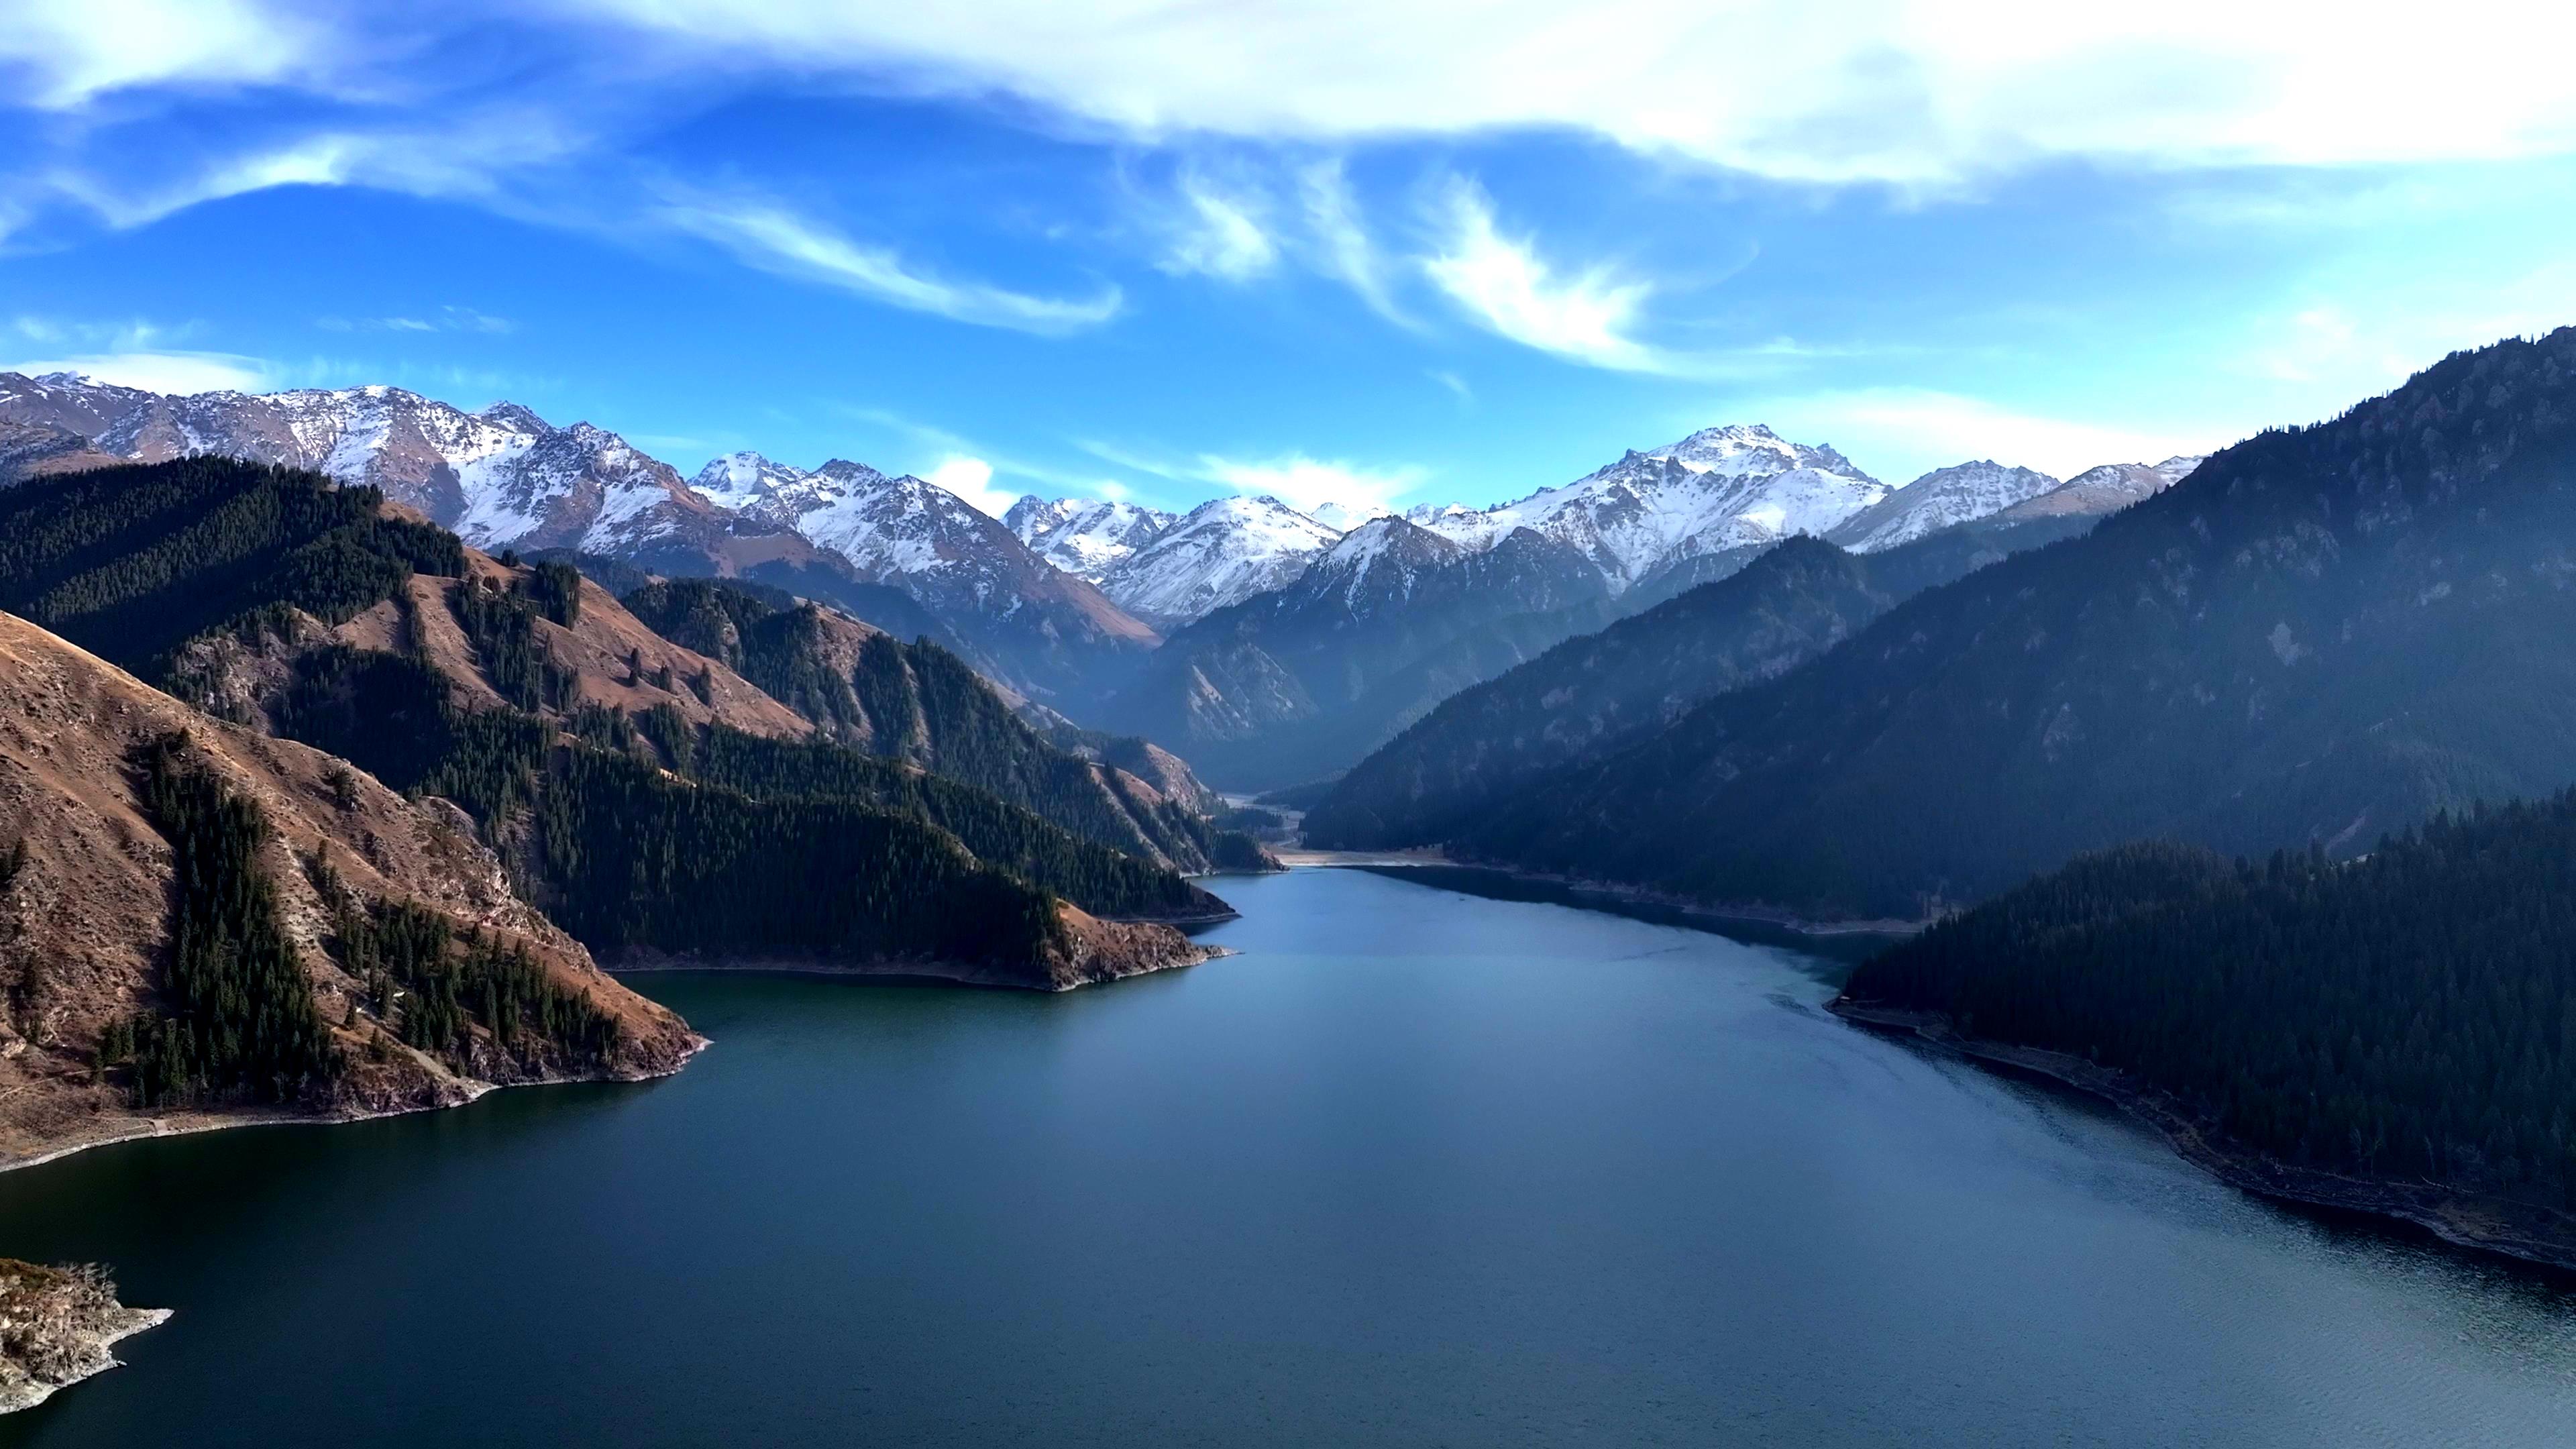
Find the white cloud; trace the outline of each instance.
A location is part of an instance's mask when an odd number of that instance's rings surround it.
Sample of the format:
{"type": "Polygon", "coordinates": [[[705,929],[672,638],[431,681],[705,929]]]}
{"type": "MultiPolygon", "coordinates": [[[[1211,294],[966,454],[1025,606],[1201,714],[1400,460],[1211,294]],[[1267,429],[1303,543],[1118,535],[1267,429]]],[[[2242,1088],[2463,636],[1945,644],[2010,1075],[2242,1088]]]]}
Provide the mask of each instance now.
{"type": "Polygon", "coordinates": [[[1451,392],[1463,403],[1473,404],[1474,394],[1464,379],[1454,372],[1445,370],[1431,370],[1426,375],[1432,380],[1451,392]]]}
{"type": "Polygon", "coordinates": [[[993,465],[979,458],[964,456],[950,456],[929,471],[924,480],[959,497],[984,514],[998,520],[1016,500],[1016,494],[991,486],[995,471],[993,465]]]}
{"type": "Polygon", "coordinates": [[[2042,0],[1611,0],[1575,8],[1553,0],[1394,0],[1366,6],[1319,6],[1304,0],[1175,5],[1156,0],[983,0],[972,6],[847,5],[834,0],[590,0],[590,9],[697,51],[809,70],[836,69],[917,92],[976,96],[1000,91],[1147,139],[1192,133],[1323,142],[1524,127],[1567,128],[1784,179],[1937,185],[2061,157],[2153,164],[2345,164],[2561,152],[2576,145],[2576,88],[2565,84],[2563,56],[2576,47],[2576,11],[2519,0],[2463,0],[2430,24],[2410,9],[2328,6],[2316,1],[2167,0],[2157,5],[2068,5],[2042,0]]]}
{"type": "Polygon", "coordinates": [[[168,351],[134,351],[0,362],[0,370],[35,376],[59,372],[75,373],[100,382],[180,395],[214,391],[259,392],[275,386],[279,370],[263,359],[216,352],[168,351]]]}
{"type": "Polygon", "coordinates": [[[1977,398],[1919,388],[1877,388],[1768,399],[1743,405],[1740,416],[1768,422],[1785,435],[1813,444],[1830,443],[1866,470],[1899,484],[1932,469],[1974,458],[2033,468],[2063,478],[2098,464],[2157,461],[2180,454],[2207,453],[2236,440],[2235,435],[2128,427],[2026,413],[1977,398]]]}
{"type": "Polygon", "coordinates": [[[1264,460],[1240,460],[1202,454],[1195,474],[1201,478],[1246,495],[1271,495],[1303,512],[1334,505],[1363,516],[1392,511],[1392,501],[1422,483],[1425,473],[1417,467],[1370,468],[1339,461],[1316,460],[1298,452],[1264,460]]]}
{"type": "Polygon", "coordinates": [[[2254,319],[2248,344],[2232,352],[2239,370],[2265,381],[2286,384],[2321,408],[2334,408],[2393,386],[2452,351],[2483,346],[2509,336],[2535,336],[2576,321],[2576,263],[2561,262],[2520,274],[2495,277],[2475,273],[2419,272],[2398,287],[2381,282],[2316,283],[2306,290],[2339,300],[2311,300],[2288,315],[2254,319]]]}
{"type": "Polygon", "coordinates": [[[381,331],[416,333],[454,332],[488,334],[505,334],[515,331],[517,325],[509,319],[486,314],[472,308],[447,305],[425,316],[402,315],[374,318],[347,318],[332,316],[316,319],[315,325],[325,330],[338,332],[381,331]]]}
{"type": "Polygon", "coordinates": [[[972,324],[1013,329],[1044,335],[1060,335],[1105,323],[1121,310],[1124,298],[1113,285],[1086,299],[1045,298],[975,282],[940,279],[913,269],[893,250],[860,244],[775,204],[754,200],[694,199],[670,203],[656,214],[664,224],[718,243],[747,263],[785,275],[821,282],[879,301],[972,324]]]}
{"type": "Polygon", "coordinates": [[[1165,270],[1203,274],[1238,283],[1271,270],[1279,259],[1279,248],[1256,214],[1260,204],[1250,197],[1221,195],[1205,177],[1185,172],[1180,181],[1180,195],[1191,214],[1162,263],[1165,270]]]}
{"type": "Polygon", "coordinates": [[[1389,266],[1366,227],[1340,162],[1319,162],[1303,167],[1298,179],[1305,220],[1314,245],[1316,270],[1345,282],[1378,313],[1402,325],[1414,325],[1394,303],[1389,266]]]}
{"type": "Polygon", "coordinates": [[[313,64],[323,37],[313,24],[251,0],[15,0],[0,9],[0,68],[22,70],[30,81],[20,93],[25,102],[51,110],[78,107],[105,93],[151,84],[259,83],[283,80],[313,64]]]}
{"type": "Polygon", "coordinates": [[[1506,238],[1498,231],[1489,197],[1470,181],[1453,180],[1443,191],[1448,236],[1441,251],[1422,260],[1427,275],[1482,325],[1510,340],[1596,366],[1625,371],[1659,372],[1672,370],[1669,360],[1627,335],[1651,289],[1645,283],[1619,280],[1601,269],[1562,279],[1536,256],[1530,243],[1506,238]]]}

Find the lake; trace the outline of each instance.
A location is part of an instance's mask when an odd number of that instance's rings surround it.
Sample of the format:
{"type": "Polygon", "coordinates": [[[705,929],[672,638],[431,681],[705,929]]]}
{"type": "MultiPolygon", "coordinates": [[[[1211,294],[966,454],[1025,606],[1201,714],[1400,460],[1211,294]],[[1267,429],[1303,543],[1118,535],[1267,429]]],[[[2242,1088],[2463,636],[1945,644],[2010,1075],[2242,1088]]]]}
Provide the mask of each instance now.
{"type": "Polygon", "coordinates": [[[52,1446],[920,1446],[1960,1444],[2563,1445],[2576,1435],[2576,1294],[2556,1281],[2380,1229],[2272,1208],[2202,1178],[2122,1119],[2042,1087],[1999,1080],[1848,1028],[1821,1013],[1838,967],[1790,947],[1353,870],[1217,882],[1244,916],[1206,934],[1239,956],[1060,997],[822,978],[696,973],[630,977],[716,1040],[682,1075],[656,1084],[514,1089],[457,1111],[344,1126],[264,1128],[117,1146],[0,1177],[0,1252],[112,1263],[127,1302],[179,1310],[169,1325],[119,1345],[129,1365],[0,1422],[0,1442],[52,1446]]]}

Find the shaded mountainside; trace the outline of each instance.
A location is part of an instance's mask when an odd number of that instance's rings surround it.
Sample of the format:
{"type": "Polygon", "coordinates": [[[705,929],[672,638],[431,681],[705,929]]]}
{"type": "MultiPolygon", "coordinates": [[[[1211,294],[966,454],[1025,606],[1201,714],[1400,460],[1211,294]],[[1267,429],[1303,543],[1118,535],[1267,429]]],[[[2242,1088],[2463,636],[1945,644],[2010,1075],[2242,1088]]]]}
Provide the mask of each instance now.
{"type": "Polygon", "coordinates": [[[1980,898],[2082,850],[2162,834],[2241,852],[2316,841],[2338,854],[2444,806],[2549,791],[2576,775],[2576,544],[2576,330],[2456,356],[2329,423],[2263,434],[2211,458],[2180,484],[2109,518],[2083,537],[2014,556],[1908,600],[1832,651],[1770,684],[1716,697],[1614,759],[1559,771],[1461,834],[1464,848],[1489,858],[1652,885],[1702,898],[1840,915],[1914,914],[1928,903],[1980,898]]]}
{"type": "Polygon", "coordinates": [[[2193,846],[2143,843],[2087,856],[1933,927],[1861,966],[1836,1008],[1868,1018],[1915,1012],[1972,1042],[2044,1049],[2106,1074],[2110,1094],[2143,1106],[2186,1147],[2207,1142],[2227,1166],[2258,1159],[2250,1187],[2417,1218],[2451,1235],[2576,1267],[2576,969],[2576,795],[2435,820],[2347,863],[2330,863],[2320,848],[2248,865],[2193,846]]]}
{"type": "Polygon", "coordinates": [[[1389,849],[1446,842],[1551,770],[1607,756],[1667,725],[1705,699],[1780,675],[1833,647],[1903,599],[2021,551],[2082,532],[2099,518],[2073,514],[2008,525],[1986,520],[1947,528],[1886,552],[1861,556],[1814,537],[1798,536],[1763,552],[1743,568],[1591,634],[1578,635],[1480,685],[1459,692],[1344,775],[1302,821],[1306,844],[1332,849],[1389,849]]]}
{"type": "MultiPolygon", "coordinates": [[[[738,925],[741,953],[835,952],[848,959],[960,964],[992,977],[1026,969],[1030,984],[1055,985],[1060,963],[1097,957],[1050,895],[1101,916],[1220,915],[1223,905],[1162,867],[1087,841],[991,794],[829,742],[806,748],[847,762],[837,800],[771,800],[688,773],[704,739],[803,742],[815,727],[720,662],[670,643],[566,564],[517,567],[463,548],[442,530],[385,516],[373,490],[337,488],[308,473],[197,459],[22,486],[0,497],[0,603],[33,610],[62,633],[141,666],[246,721],[342,754],[395,788],[449,796],[467,809],[533,895],[601,949],[632,950],[662,932],[661,949],[709,950],[718,936],[674,925],[675,909],[738,925]],[[751,884],[723,875],[750,840],[773,858],[831,862],[853,873],[748,918],[732,908],[751,884]],[[979,900],[968,940],[938,917],[965,899],[979,900]],[[975,860],[948,825],[969,829],[1008,864],[975,860]]],[[[1164,965],[1198,954],[1167,930],[1164,965]]]]}
{"type": "Polygon", "coordinates": [[[1552,766],[1597,757],[1662,725],[1705,697],[1774,675],[1821,652],[1885,610],[1894,601],[1872,583],[1870,563],[1814,538],[1797,538],[1775,547],[1742,571],[1594,633],[1569,640],[1487,682],[1456,694],[1352,769],[1303,821],[1306,843],[1330,849],[1382,849],[1436,843],[1552,766]]]}
{"type": "Polygon", "coordinates": [[[88,439],[75,432],[39,424],[0,420],[0,487],[29,478],[115,465],[123,460],[93,447],[88,439]]]}
{"type": "Polygon", "coordinates": [[[1507,668],[1607,616],[1607,591],[1597,571],[1574,549],[1525,529],[1480,553],[1397,518],[1380,518],[1350,532],[1288,586],[1220,610],[1178,632],[1104,711],[1104,722],[1116,729],[1171,743],[1221,787],[1255,791],[1310,780],[1345,768],[1451,694],[1507,668]]]}
{"type": "Polygon", "coordinates": [[[1219,852],[1196,797],[1174,797],[1129,771],[1058,748],[1019,718],[1009,703],[956,657],[925,641],[907,645],[880,631],[808,604],[784,608],[732,584],[699,580],[673,580],[649,585],[627,596],[626,605],[661,634],[692,645],[738,669],[769,694],[818,726],[825,738],[978,788],[1036,813],[1078,835],[1187,873],[1217,868],[1219,852]]]}
{"type": "Polygon", "coordinates": [[[462,814],[438,802],[413,803],[323,752],[207,719],[93,655],[12,615],[0,615],[0,674],[11,686],[0,716],[0,1097],[0,1161],[249,1112],[337,1115],[450,1105],[500,1082],[649,1075],[673,1070],[696,1042],[679,1019],[600,974],[582,946],[521,900],[462,814]],[[389,962],[368,944],[392,920],[441,945],[389,962]]]}

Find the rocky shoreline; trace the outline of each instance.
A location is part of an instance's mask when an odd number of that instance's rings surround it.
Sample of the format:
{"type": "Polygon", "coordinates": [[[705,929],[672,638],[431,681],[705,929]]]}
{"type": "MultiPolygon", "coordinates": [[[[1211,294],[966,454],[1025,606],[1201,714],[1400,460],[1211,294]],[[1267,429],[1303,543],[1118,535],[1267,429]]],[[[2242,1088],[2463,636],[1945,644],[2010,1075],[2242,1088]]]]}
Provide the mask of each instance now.
{"type": "Polygon", "coordinates": [[[465,1106],[496,1090],[593,1082],[639,1082],[672,1076],[711,1042],[694,1032],[687,1032],[665,1052],[654,1054],[648,1065],[580,1073],[547,1073],[497,1081],[449,1076],[436,1084],[435,1091],[412,1097],[370,1101],[347,1100],[303,1109],[259,1108],[175,1111],[150,1115],[102,1112],[40,1149],[16,1152],[0,1151],[0,1173],[31,1168],[82,1152],[120,1143],[249,1127],[299,1125],[339,1125],[465,1106]]]}
{"type": "Polygon", "coordinates": [[[1041,979],[999,968],[950,962],[902,960],[854,962],[795,957],[728,957],[713,959],[654,953],[629,953],[609,969],[618,976],[690,971],[721,972],[731,971],[953,985],[1058,993],[1138,975],[1181,969],[1236,954],[1230,948],[1193,944],[1183,953],[1137,960],[1129,969],[1102,968],[1061,979],[1041,979]]]}
{"type": "Polygon", "coordinates": [[[1961,1035],[1940,1015],[1880,1008],[1840,996],[1826,1010],[1857,1027],[1916,1042],[1985,1067],[2033,1075],[2105,1100],[2156,1130],[2182,1159],[2232,1187],[2267,1199],[2405,1222],[2454,1246],[2560,1271],[2576,1272],[2576,1215],[2538,1205],[2465,1192],[2436,1183],[2364,1179],[2282,1163],[2225,1141],[2207,1121],[2173,1096],[2079,1057],[1961,1035]]]}
{"type": "Polygon", "coordinates": [[[50,1267],[0,1257],[0,1414],[39,1405],[60,1389],[120,1365],[111,1349],[116,1342],[169,1320],[171,1310],[127,1307],[117,1301],[115,1285],[97,1265],[50,1267]]]}

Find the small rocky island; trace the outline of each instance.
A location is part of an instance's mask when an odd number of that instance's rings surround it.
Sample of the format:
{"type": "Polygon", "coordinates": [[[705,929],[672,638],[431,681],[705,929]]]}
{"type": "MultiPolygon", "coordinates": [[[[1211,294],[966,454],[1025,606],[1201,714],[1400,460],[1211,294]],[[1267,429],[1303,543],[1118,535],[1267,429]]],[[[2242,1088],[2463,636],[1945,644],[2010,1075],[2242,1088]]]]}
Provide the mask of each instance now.
{"type": "Polygon", "coordinates": [[[118,1303],[114,1284],[99,1265],[51,1267],[0,1257],[0,1414],[37,1406],[57,1390],[118,1365],[110,1347],[119,1340],[168,1320],[170,1310],[131,1308],[118,1303]]]}

